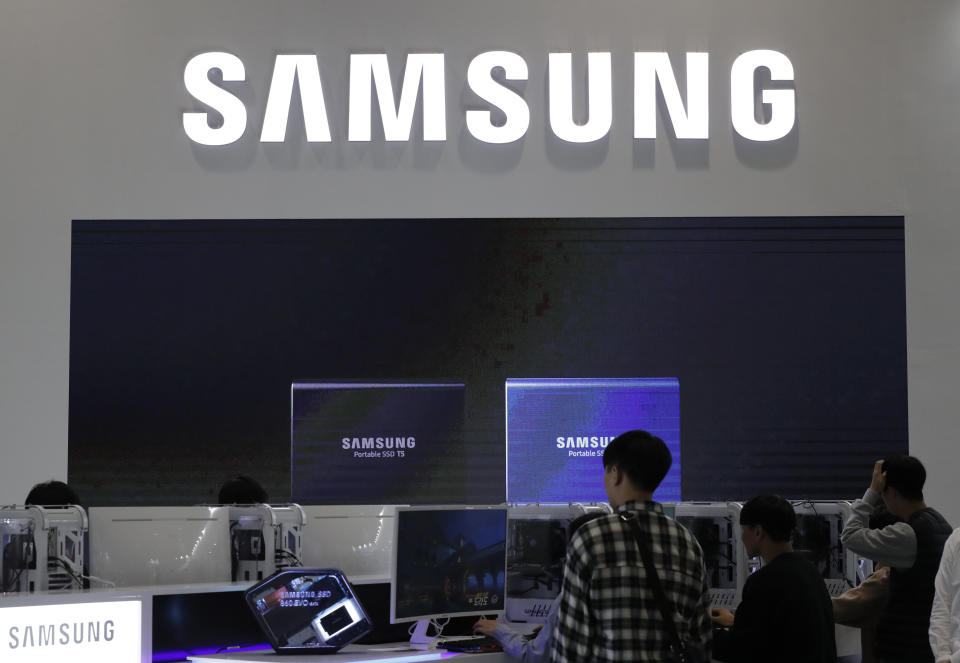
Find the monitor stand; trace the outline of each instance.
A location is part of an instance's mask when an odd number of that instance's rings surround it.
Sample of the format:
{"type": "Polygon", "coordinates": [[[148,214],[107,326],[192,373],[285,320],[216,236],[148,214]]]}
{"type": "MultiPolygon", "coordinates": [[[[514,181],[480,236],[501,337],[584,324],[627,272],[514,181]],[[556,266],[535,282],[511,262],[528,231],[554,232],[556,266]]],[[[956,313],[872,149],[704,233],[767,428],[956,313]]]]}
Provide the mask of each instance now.
{"type": "Polygon", "coordinates": [[[416,623],[410,639],[410,643],[413,648],[421,648],[425,649],[429,647],[438,640],[438,636],[429,636],[428,631],[432,620],[428,619],[419,619],[416,623]]]}

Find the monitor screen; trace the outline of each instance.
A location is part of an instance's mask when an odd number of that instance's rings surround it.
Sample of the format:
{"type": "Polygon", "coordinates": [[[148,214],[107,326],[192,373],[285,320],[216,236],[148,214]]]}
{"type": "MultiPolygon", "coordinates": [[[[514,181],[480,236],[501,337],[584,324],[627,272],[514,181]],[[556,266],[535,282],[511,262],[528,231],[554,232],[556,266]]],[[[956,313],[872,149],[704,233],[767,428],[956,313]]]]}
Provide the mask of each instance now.
{"type": "Polygon", "coordinates": [[[502,497],[502,486],[490,486],[483,473],[472,471],[480,464],[494,462],[475,452],[464,440],[465,385],[457,383],[366,383],[297,381],[291,387],[291,500],[303,504],[412,504],[489,503],[491,495],[502,497]]]}
{"type": "Polygon", "coordinates": [[[601,461],[605,447],[619,434],[632,429],[643,429],[663,439],[673,455],[672,467],[653,496],[659,502],[677,502],[681,500],[681,476],[679,382],[676,378],[611,379],[507,379],[506,384],[507,502],[525,503],[606,502],[601,461]]]}
{"type": "Polygon", "coordinates": [[[505,602],[507,507],[470,507],[438,508],[398,508],[396,513],[391,593],[391,622],[411,621],[441,617],[465,615],[490,615],[504,612],[505,602]]]}

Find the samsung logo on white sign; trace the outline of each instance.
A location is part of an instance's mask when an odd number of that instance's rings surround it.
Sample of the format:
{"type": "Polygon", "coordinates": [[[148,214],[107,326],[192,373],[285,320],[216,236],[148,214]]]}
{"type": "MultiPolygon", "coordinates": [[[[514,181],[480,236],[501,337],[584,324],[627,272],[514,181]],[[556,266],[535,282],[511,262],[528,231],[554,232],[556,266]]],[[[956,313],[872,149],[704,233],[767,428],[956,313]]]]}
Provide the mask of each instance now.
{"type": "MultiPolygon", "coordinates": [[[[417,100],[422,100],[422,133],[424,141],[447,141],[446,95],[448,83],[444,53],[412,53],[407,56],[397,99],[391,79],[391,66],[386,53],[350,54],[349,59],[347,141],[371,142],[374,107],[374,90],[386,141],[410,141],[417,100]]],[[[686,86],[682,94],[672,62],[667,52],[634,52],[633,57],[633,135],[636,140],[656,138],[657,87],[661,91],[669,121],[678,139],[709,139],[709,53],[689,52],[685,56],[686,86]]],[[[782,139],[793,130],[796,119],[795,90],[783,88],[794,81],[794,66],[787,56],[775,50],[750,50],[735,58],[730,69],[730,118],[733,129],[746,140],[764,142],[782,139]],[[755,78],[762,69],[777,86],[755,90],[755,78]],[[761,103],[769,112],[762,122],[756,115],[761,103]]],[[[547,58],[548,124],[556,138],[571,143],[590,143],[604,139],[612,128],[614,82],[611,52],[587,53],[586,122],[577,122],[574,117],[573,53],[553,52],[547,58]]],[[[487,51],[471,59],[465,75],[468,87],[506,120],[494,122],[492,110],[465,110],[466,129],[473,138],[487,144],[508,144],[524,138],[531,124],[530,108],[525,98],[496,79],[501,73],[504,81],[529,81],[529,65],[521,55],[508,51],[487,51]]],[[[223,117],[215,127],[208,112],[184,112],[183,129],[192,142],[213,147],[237,142],[248,130],[248,111],[242,100],[210,78],[215,70],[224,83],[246,83],[246,66],[237,55],[221,51],[200,53],[188,61],[182,77],[188,94],[223,117]]],[[[259,139],[261,143],[284,143],[295,85],[299,90],[307,142],[331,143],[333,134],[316,54],[279,54],[275,59],[259,139]]]]}
{"type": "Polygon", "coordinates": [[[0,659],[6,663],[59,663],[63,661],[74,663],[99,663],[103,661],[136,663],[141,659],[141,605],[139,601],[108,601],[83,603],[39,605],[0,608],[0,633],[4,641],[0,649],[0,659]]]}

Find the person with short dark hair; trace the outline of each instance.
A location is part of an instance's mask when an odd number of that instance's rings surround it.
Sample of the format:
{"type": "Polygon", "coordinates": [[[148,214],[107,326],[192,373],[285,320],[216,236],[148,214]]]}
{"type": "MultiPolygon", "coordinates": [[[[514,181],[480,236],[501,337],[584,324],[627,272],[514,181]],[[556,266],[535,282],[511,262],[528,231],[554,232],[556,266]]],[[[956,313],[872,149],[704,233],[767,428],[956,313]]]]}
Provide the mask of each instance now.
{"type": "Polygon", "coordinates": [[[673,458],[664,442],[646,431],[634,430],[619,435],[603,450],[604,488],[615,514],[598,518],[582,526],[571,539],[567,552],[553,652],[553,663],[589,661],[666,661],[672,642],[654,595],[630,521],[636,522],[649,549],[679,636],[691,650],[700,650],[708,661],[711,636],[708,586],[702,551],[694,536],[680,524],[665,515],[661,505],[653,501],[653,493],[669,470],[673,458]]]}
{"type": "Polygon", "coordinates": [[[50,480],[50,481],[38,483],[32,487],[28,494],[24,503],[25,505],[46,506],[79,505],[80,503],[79,498],[75,491],[66,483],[56,480],[50,480]]]}
{"type": "Polygon", "coordinates": [[[793,550],[792,534],[797,522],[795,512],[790,502],[776,495],[761,495],[744,504],[740,513],[741,538],[748,557],[761,556],[764,565],[748,578],[742,590],[742,597],[735,614],[723,608],[713,608],[711,612],[714,622],[730,630],[715,633],[715,659],[739,663],[835,663],[837,658],[834,626],[830,596],[817,568],[793,550]]]}
{"type": "Polygon", "coordinates": [[[218,499],[218,504],[255,504],[266,503],[268,498],[266,490],[254,479],[244,475],[239,475],[224,483],[219,490],[218,499]]]}
{"type": "Polygon", "coordinates": [[[875,462],[870,485],[862,498],[854,503],[852,514],[844,526],[840,541],[849,550],[890,567],[889,598],[878,623],[874,645],[875,659],[879,662],[931,663],[934,659],[928,635],[934,596],[934,583],[945,544],[953,529],[943,516],[925,504],[923,494],[926,471],[919,459],[906,455],[896,455],[875,462]],[[882,502],[889,512],[903,520],[879,529],[869,529],[869,514],[882,502]]]}
{"type": "MultiPolygon", "coordinates": [[[[525,633],[514,626],[494,620],[480,619],[473,626],[473,632],[491,636],[501,643],[504,652],[513,659],[526,663],[549,663],[551,659],[553,635],[557,624],[561,594],[558,594],[551,604],[545,624],[532,629],[531,634],[525,633]]],[[[572,520],[567,529],[568,540],[583,525],[590,521],[603,516],[603,513],[594,512],[583,514],[572,520]]]]}

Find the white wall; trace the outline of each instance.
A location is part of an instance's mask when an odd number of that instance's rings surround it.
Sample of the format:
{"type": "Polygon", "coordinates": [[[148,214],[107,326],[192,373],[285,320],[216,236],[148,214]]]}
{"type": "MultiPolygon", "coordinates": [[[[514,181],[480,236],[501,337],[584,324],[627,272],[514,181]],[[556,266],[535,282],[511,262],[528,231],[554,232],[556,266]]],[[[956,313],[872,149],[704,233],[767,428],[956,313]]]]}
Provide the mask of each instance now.
{"type": "Polygon", "coordinates": [[[956,388],[960,371],[960,300],[956,294],[960,276],[958,253],[960,246],[960,219],[957,214],[960,163],[960,4],[946,1],[922,4],[920,13],[911,13],[898,46],[904,51],[907,64],[902,77],[904,116],[901,157],[906,194],[906,238],[909,406],[911,451],[925,462],[928,470],[927,502],[939,508],[955,526],[960,525],[960,484],[955,476],[960,464],[960,446],[957,441],[960,389],[956,388]]]}
{"type": "Polygon", "coordinates": [[[907,214],[908,334],[911,449],[929,464],[931,501],[960,524],[960,504],[948,470],[960,454],[943,441],[953,432],[957,402],[952,377],[960,372],[960,351],[952,334],[960,307],[952,293],[960,228],[953,216],[953,152],[960,143],[953,121],[960,107],[956,73],[958,21],[952,2],[899,3],[894,0],[755,0],[654,2],[545,0],[467,2],[444,0],[256,1],[37,0],[0,3],[0,403],[0,503],[19,501],[36,480],[67,475],[70,220],[77,218],[187,218],[282,217],[822,215],[907,214]],[[195,108],[182,83],[183,66],[198,51],[229,50],[246,62],[248,83],[241,88],[254,127],[262,114],[273,57],[277,52],[318,52],[335,139],[329,146],[306,145],[292,122],[287,145],[263,146],[248,137],[233,147],[211,150],[192,145],[181,128],[181,112],[195,108]],[[448,141],[355,145],[344,140],[348,55],[360,51],[386,51],[396,65],[407,52],[444,51],[448,70],[448,141]],[[686,51],[709,51],[711,58],[711,137],[705,150],[657,139],[653,160],[632,141],[631,54],[634,50],[667,50],[677,62],[686,51]],[[738,53],[769,47],[788,54],[797,70],[798,129],[794,138],[770,154],[736,143],[729,119],[729,66],[738,53]],[[548,138],[545,102],[547,52],[605,50],[614,52],[614,124],[609,139],[598,146],[570,147],[548,138]],[[533,123],[520,145],[486,149],[464,136],[465,69],[473,55],[491,49],[515,50],[531,66],[526,92],[533,123]]]}

